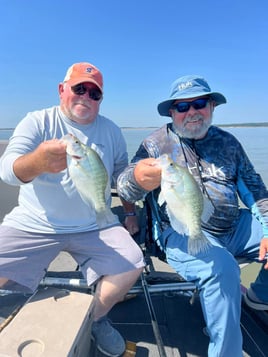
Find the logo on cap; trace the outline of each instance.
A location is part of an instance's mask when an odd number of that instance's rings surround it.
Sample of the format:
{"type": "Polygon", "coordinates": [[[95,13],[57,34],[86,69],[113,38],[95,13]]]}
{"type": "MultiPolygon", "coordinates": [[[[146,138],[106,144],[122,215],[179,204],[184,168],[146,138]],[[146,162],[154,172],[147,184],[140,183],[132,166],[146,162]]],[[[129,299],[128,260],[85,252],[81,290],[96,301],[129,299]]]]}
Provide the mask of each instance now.
{"type": "Polygon", "coordinates": [[[180,84],[179,83],[178,90],[182,91],[180,90],[184,90],[193,86],[193,83],[191,81],[187,81],[187,82],[180,84]]]}

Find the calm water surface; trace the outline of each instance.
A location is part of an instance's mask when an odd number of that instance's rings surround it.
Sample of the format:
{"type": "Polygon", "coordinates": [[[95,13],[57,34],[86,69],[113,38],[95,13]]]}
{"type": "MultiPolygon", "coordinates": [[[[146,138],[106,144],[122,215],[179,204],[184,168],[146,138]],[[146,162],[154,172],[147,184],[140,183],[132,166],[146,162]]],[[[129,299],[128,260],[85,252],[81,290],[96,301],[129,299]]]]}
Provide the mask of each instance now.
{"type": "MultiPolygon", "coordinates": [[[[260,173],[263,179],[268,187],[268,172],[267,168],[268,146],[268,127],[228,127],[223,130],[225,130],[233,134],[241,143],[254,166],[257,172],[260,173]]],[[[137,149],[142,140],[155,130],[153,127],[149,129],[122,129],[123,134],[126,140],[129,154],[130,161],[137,149]]]]}
{"type": "MultiPolygon", "coordinates": [[[[251,161],[255,167],[256,171],[261,174],[262,178],[268,187],[268,172],[267,168],[268,146],[268,127],[227,127],[223,129],[228,131],[237,137],[237,138],[242,144],[245,150],[251,161]]],[[[149,134],[155,130],[155,128],[137,129],[127,129],[123,128],[122,131],[127,143],[127,146],[130,160],[133,157],[135,153],[143,139],[147,137],[149,134]]],[[[13,129],[0,129],[0,140],[5,140],[9,138],[12,133],[13,129]]]]}

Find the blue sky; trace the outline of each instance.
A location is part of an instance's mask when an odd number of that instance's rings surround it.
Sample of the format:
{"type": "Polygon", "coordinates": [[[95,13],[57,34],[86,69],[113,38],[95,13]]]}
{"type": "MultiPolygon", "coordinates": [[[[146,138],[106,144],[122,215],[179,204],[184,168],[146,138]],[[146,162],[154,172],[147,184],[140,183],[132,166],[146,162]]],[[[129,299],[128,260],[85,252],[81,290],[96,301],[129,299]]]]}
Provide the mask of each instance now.
{"type": "Polygon", "coordinates": [[[0,114],[0,127],[14,127],[27,112],[58,104],[58,83],[62,81],[68,67],[75,62],[86,61],[93,63],[102,71],[104,78],[104,100],[101,107],[101,113],[112,119],[120,126],[160,126],[170,119],[159,116],[156,108],[158,103],[168,97],[171,83],[179,76],[190,74],[200,74],[206,78],[213,90],[222,92],[227,98],[228,103],[217,108],[214,115],[214,123],[263,122],[268,120],[268,39],[268,0],[224,0],[220,1],[210,0],[131,0],[23,0],[0,0],[0,93],[1,97],[0,114]]]}

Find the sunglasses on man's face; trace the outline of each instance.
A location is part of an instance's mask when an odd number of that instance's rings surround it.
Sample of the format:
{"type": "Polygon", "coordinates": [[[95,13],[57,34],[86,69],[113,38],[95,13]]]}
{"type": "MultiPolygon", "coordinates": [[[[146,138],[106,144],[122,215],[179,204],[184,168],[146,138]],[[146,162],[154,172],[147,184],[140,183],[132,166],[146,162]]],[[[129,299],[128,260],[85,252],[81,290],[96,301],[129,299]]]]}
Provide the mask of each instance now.
{"type": "Polygon", "coordinates": [[[97,88],[86,88],[86,86],[82,83],[76,85],[71,87],[72,91],[77,95],[83,95],[87,92],[89,96],[89,98],[95,101],[99,101],[102,97],[102,92],[97,88]]]}
{"type": "Polygon", "coordinates": [[[202,109],[205,108],[210,99],[208,98],[201,98],[193,101],[187,102],[180,102],[173,105],[172,106],[171,108],[177,110],[177,112],[182,113],[189,111],[189,110],[191,106],[196,110],[202,109]]]}

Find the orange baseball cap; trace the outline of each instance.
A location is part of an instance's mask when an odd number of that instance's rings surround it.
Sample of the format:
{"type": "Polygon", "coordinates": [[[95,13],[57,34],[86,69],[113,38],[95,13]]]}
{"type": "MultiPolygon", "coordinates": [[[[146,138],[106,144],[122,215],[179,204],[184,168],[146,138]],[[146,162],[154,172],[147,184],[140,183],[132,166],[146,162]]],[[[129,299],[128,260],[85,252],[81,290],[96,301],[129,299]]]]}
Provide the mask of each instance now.
{"type": "Polygon", "coordinates": [[[71,86],[73,86],[80,83],[87,82],[94,83],[103,93],[103,78],[101,73],[98,68],[91,64],[86,62],[82,62],[80,63],[76,63],[69,67],[67,71],[66,75],[64,79],[64,82],[68,82],[71,86]]]}

